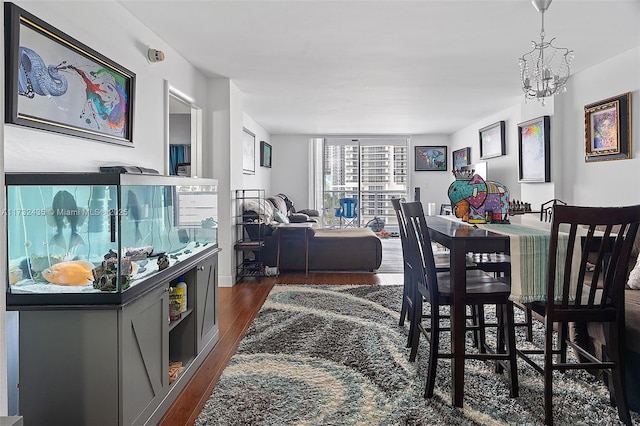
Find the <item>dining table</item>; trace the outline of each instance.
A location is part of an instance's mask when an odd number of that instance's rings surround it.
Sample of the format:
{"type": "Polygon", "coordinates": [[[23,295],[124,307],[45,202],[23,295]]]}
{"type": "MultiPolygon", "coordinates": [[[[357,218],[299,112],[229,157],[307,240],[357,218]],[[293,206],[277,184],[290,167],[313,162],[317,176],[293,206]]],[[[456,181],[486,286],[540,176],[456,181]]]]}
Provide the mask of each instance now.
{"type": "MultiPolygon", "coordinates": [[[[511,259],[510,271],[511,293],[510,299],[516,302],[526,303],[536,300],[546,300],[546,290],[548,270],[548,250],[550,238],[550,227],[546,224],[529,225],[521,224],[504,224],[492,223],[472,225],[450,215],[426,217],[431,240],[449,249],[450,253],[450,270],[452,295],[451,316],[452,367],[452,386],[451,390],[452,404],[457,407],[463,407],[466,321],[466,276],[468,253],[502,253],[509,254],[511,259]]],[[[568,240],[568,235],[560,236],[559,245],[560,254],[564,256],[568,240]]],[[[555,274],[557,278],[562,277],[563,271],[559,267],[555,274]]],[[[580,254],[578,250],[574,253],[574,259],[579,259],[580,254]]],[[[561,285],[561,279],[556,279],[556,285],[561,285]]]]}
{"type": "Polygon", "coordinates": [[[510,253],[509,236],[478,228],[463,222],[450,219],[446,216],[427,216],[427,224],[431,240],[449,249],[450,253],[450,271],[453,295],[451,309],[451,341],[453,357],[452,362],[452,385],[451,390],[452,404],[457,407],[463,407],[466,321],[466,284],[467,252],[474,252],[486,253],[493,252],[510,253]]]}

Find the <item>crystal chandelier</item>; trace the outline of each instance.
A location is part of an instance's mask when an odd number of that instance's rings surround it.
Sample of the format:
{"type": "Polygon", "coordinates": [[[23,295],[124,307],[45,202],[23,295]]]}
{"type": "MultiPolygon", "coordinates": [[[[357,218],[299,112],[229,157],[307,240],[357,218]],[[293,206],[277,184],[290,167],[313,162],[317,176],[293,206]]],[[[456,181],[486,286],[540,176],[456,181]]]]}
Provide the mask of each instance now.
{"type": "Polygon", "coordinates": [[[532,42],[533,49],[522,56],[519,60],[521,75],[521,83],[526,99],[535,99],[542,100],[542,104],[545,105],[545,98],[566,91],[566,84],[570,74],[570,65],[573,59],[573,51],[567,49],[554,46],[555,37],[545,43],[544,14],[553,0],[531,0],[534,7],[541,13],[542,21],[540,36],[540,43],[532,42]]]}

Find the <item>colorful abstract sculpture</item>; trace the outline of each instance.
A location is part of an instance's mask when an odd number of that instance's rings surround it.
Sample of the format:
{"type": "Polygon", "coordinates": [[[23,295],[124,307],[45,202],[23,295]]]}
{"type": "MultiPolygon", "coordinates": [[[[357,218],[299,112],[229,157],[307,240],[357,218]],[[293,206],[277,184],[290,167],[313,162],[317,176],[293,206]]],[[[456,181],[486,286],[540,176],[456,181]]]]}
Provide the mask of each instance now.
{"type": "Polygon", "coordinates": [[[507,218],[509,202],[509,192],[507,187],[500,183],[491,181],[486,181],[480,176],[471,172],[454,170],[453,172],[456,179],[450,186],[448,190],[448,196],[450,200],[454,214],[461,219],[470,223],[484,223],[488,222],[509,223],[507,218]]]}

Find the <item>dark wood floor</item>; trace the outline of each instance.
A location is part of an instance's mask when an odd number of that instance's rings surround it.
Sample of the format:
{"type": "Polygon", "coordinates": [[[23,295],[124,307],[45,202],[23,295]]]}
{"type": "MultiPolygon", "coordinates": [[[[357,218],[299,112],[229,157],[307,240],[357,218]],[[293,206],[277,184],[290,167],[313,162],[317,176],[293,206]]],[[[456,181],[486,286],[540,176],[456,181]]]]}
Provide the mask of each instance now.
{"type": "Polygon", "coordinates": [[[304,273],[284,273],[277,277],[266,277],[259,280],[244,280],[229,288],[225,287],[219,289],[219,341],[204,361],[202,365],[170,408],[158,425],[166,426],[193,425],[196,419],[210,395],[229,360],[235,352],[247,329],[260,309],[274,284],[314,284],[318,285],[331,284],[366,284],[389,285],[402,283],[402,274],[346,273],[311,273],[306,278],[304,273]]]}

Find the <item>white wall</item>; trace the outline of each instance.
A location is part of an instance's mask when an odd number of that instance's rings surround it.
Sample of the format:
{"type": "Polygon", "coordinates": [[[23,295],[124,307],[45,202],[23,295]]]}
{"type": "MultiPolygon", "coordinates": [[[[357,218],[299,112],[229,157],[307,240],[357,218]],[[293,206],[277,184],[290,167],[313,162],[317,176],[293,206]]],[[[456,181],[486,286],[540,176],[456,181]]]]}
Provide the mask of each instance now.
{"type": "Polygon", "coordinates": [[[309,182],[310,154],[309,135],[272,135],[273,152],[272,187],[274,193],[284,193],[294,202],[294,206],[298,210],[309,208],[309,182]]]}
{"type": "Polygon", "coordinates": [[[589,69],[574,75],[570,78],[567,92],[562,95],[562,102],[557,109],[562,115],[563,130],[562,139],[562,180],[557,183],[561,186],[559,192],[563,200],[573,204],[613,206],[640,203],[640,190],[638,184],[640,180],[640,119],[638,121],[640,80],[640,46],[589,69]],[[588,104],[616,96],[626,92],[632,92],[631,120],[632,136],[632,158],[628,160],[607,161],[586,163],[584,159],[585,150],[584,127],[584,106],[588,104]]]}
{"type": "MultiPolygon", "coordinates": [[[[260,166],[260,142],[263,141],[270,143],[270,136],[262,126],[245,113],[243,115],[243,126],[253,133],[255,136],[255,174],[244,174],[242,187],[246,189],[264,189],[267,196],[272,195],[271,186],[271,181],[272,169],[274,166],[272,161],[272,168],[269,168],[260,166]]],[[[279,192],[276,187],[276,193],[279,192]]]]}
{"type": "MultiPolygon", "coordinates": [[[[136,86],[134,102],[134,148],[127,147],[9,125],[0,127],[0,141],[3,141],[4,171],[98,171],[99,165],[112,164],[132,164],[156,169],[165,172],[165,101],[165,79],[174,87],[193,98],[198,106],[206,109],[208,102],[207,79],[180,55],[144,26],[117,2],[106,2],[68,1],[60,8],[60,2],[42,1],[15,1],[19,6],[136,74],[136,86]],[[166,52],[165,62],[151,64],[146,60],[147,45],[166,52]]],[[[5,321],[6,307],[5,295],[3,291],[0,300],[0,415],[7,414],[7,406],[5,321]]],[[[5,261],[0,261],[0,276],[6,276],[5,261]]],[[[210,144],[210,134],[204,134],[204,145],[210,144]]],[[[0,235],[6,240],[6,231],[2,222],[0,235]]],[[[211,166],[205,165],[205,173],[211,173],[211,166]]],[[[4,197],[1,198],[0,207],[4,209],[4,197]]],[[[4,106],[4,92],[1,99],[4,106]]]]}
{"type": "Polygon", "coordinates": [[[439,213],[440,204],[450,204],[447,194],[447,190],[450,184],[454,180],[450,167],[445,171],[415,171],[415,146],[447,146],[447,166],[451,161],[450,138],[448,135],[412,135],[408,150],[408,166],[409,184],[407,198],[413,201],[414,197],[414,191],[416,187],[420,187],[420,200],[423,204],[430,203],[435,203],[436,207],[436,213],[439,213]]]}
{"type": "Polygon", "coordinates": [[[479,161],[478,129],[502,119],[506,121],[506,155],[485,160],[488,165],[488,178],[505,184],[510,190],[511,198],[531,203],[534,209],[547,200],[558,198],[571,204],[584,205],[620,205],[640,203],[640,191],[636,183],[640,181],[640,134],[632,128],[638,124],[637,114],[640,84],[640,46],[570,77],[567,93],[547,99],[545,107],[539,101],[519,99],[512,107],[465,127],[451,136],[451,150],[470,146],[472,163],[479,161]],[[585,153],[584,124],[584,105],[625,93],[632,92],[631,118],[633,158],[628,160],[609,161],[586,163],[584,159],[585,153]],[[517,124],[543,115],[549,115],[551,119],[551,183],[518,183],[518,141],[517,124]]]}
{"type": "Polygon", "coordinates": [[[165,171],[164,132],[164,79],[168,80],[171,85],[195,99],[197,106],[207,107],[205,77],[190,64],[116,2],[65,2],[65,7],[61,8],[59,2],[31,1],[16,1],[18,5],[61,31],[78,40],[136,74],[136,87],[134,101],[134,129],[133,134],[134,148],[127,147],[9,125],[5,126],[5,171],[98,171],[99,165],[112,164],[133,164],[165,171]],[[165,62],[151,64],[146,57],[147,44],[166,52],[165,62]],[[100,19],[87,19],[87,17],[100,17],[100,19]],[[75,155],[65,155],[71,151],[75,155]]]}
{"type": "MultiPolygon", "coordinates": [[[[487,179],[491,181],[498,181],[509,188],[510,199],[521,199],[520,188],[518,181],[518,144],[517,125],[521,120],[521,113],[519,104],[489,116],[458,131],[451,135],[451,151],[471,146],[471,164],[483,161],[487,163],[487,179]],[[505,155],[482,160],[480,157],[479,129],[500,121],[505,121],[505,155]]],[[[455,179],[450,175],[450,183],[455,179]]],[[[451,153],[448,160],[451,161],[451,153]]]]}

